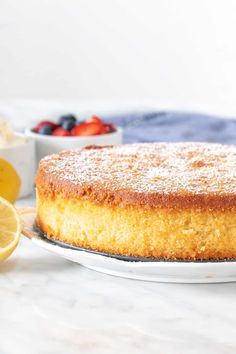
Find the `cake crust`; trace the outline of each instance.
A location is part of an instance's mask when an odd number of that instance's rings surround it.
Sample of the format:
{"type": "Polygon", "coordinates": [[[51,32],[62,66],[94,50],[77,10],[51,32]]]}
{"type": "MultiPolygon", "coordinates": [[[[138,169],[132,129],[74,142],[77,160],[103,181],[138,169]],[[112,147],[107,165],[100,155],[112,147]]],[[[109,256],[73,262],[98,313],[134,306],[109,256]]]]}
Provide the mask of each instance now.
{"type": "Polygon", "coordinates": [[[153,144],[139,144],[103,147],[92,146],[79,150],[63,152],[46,157],[40,162],[36,180],[37,188],[41,195],[52,197],[59,194],[65,198],[75,198],[92,201],[97,204],[123,207],[131,205],[141,206],[145,208],[161,207],[168,209],[232,210],[236,210],[236,147],[227,145],[195,143],[179,143],[173,144],[161,143],[153,144]]]}
{"type": "Polygon", "coordinates": [[[171,260],[215,260],[236,258],[236,214],[228,211],[224,213],[220,212],[187,210],[178,211],[155,208],[144,209],[136,206],[129,206],[122,208],[117,206],[97,205],[87,200],[68,200],[58,196],[54,199],[37,196],[37,223],[39,227],[48,237],[74,245],[107,253],[148,258],[159,258],[171,260]]]}
{"type": "Polygon", "coordinates": [[[40,162],[36,180],[37,194],[37,224],[48,237],[78,246],[115,254],[176,260],[236,259],[236,147],[223,145],[194,143],[164,144],[154,144],[139,144],[110,147],[90,147],[74,151],[64,152],[46,157],[40,162]]]}

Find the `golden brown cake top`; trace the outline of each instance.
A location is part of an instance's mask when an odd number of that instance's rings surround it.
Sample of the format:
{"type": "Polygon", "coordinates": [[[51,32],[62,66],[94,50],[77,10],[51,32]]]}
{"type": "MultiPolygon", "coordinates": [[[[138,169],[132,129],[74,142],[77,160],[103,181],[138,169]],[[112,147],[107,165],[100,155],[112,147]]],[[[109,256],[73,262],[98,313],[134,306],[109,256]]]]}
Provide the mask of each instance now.
{"type": "Polygon", "coordinates": [[[39,193],[52,196],[58,193],[63,196],[88,199],[98,203],[103,203],[111,205],[140,205],[152,207],[178,208],[231,209],[236,207],[236,147],[232,145],[226,145],[199,143],[154,143],[150,144],[138,144],[102,147],[90,147],[78,150],[63,152],[49,156],[40,161],[36,182],[39,193]]]}

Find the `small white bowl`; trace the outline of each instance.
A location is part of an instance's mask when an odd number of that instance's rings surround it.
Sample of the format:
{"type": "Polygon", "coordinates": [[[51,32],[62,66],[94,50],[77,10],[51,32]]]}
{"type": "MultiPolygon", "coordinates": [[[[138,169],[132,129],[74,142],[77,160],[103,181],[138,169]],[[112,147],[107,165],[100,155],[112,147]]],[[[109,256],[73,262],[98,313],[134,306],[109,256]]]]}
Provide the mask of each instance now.
{"type": "Polygon", "coordinates": [[[70,150],[87,146],[92,145],[100,145],[98,146],[107,145],[117,145],[122,144],[122,137],[123,133],[121,128],[116,127],[116,131],[111,133],[104,134],[91,136],[77,136],[61,137],[49,135],[44,135],[36,133],[29,129],[25,129],[25,134],[30,137],[34,139],[36,143],[36,149],[37,163],[44,157],[51,154],[59,152],[63,150],[70,150]]]}
{"type": "Polygon", "coordinates": [[[0,148],[0,157],[6,160],[13,165],[17,172],[21,180],[21,187],[19,196],[22,197],[29,195],[33,191],[33,187],[35,172],[35,144],[34,140],[20,133],[14,133],[17,137],[21,137],[24,139],[21,144],[15,145],[10,145],[10,144],[0,148]]]}

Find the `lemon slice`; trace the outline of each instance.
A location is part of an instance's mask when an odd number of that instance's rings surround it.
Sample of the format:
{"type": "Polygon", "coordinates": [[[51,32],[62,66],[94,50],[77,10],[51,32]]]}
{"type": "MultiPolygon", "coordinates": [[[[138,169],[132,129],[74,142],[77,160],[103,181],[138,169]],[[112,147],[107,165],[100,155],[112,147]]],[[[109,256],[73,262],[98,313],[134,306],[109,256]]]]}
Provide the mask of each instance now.
{"type": "Polygon", "coordinates": [[[2,261],[9,257],[11,253],[15,250],[19,242],[21,231],[21,224],[19,216],[14,208],[9,202],[4,199],[0,197],[0,261],[2,261]]]}
{"type": "Polygon", "coordinates": [[[17,173],[13,166],[7,161],[1,158],[0,159],[0,196],[8,200],[9,202],[14,203],[16,200],[19,194],[20,188],[21,183],[20,178],[17,173]]]}

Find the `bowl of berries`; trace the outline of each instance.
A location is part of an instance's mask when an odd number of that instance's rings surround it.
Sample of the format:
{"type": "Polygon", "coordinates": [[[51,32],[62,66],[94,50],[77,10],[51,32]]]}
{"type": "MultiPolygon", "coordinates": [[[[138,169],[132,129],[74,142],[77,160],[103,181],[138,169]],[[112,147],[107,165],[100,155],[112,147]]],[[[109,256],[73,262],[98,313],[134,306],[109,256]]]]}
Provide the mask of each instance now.
{"type": "Polygon", "coordinates": [[[80,121],[72,114],[62,115],[57,121],[45,120],[41,121],[33,128],[25,130],[25,134],[35,140],[36,144],[37,161],[38,161],[45,156],[64,150],[69,150],[84,147],[90,145],[117,145],[122,143],[122,129],[106,122],[99,117],[94,115],[84,121],[80,121]]]}

